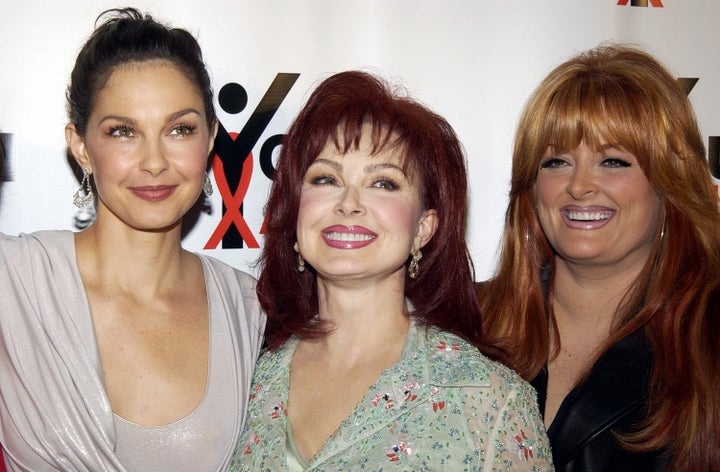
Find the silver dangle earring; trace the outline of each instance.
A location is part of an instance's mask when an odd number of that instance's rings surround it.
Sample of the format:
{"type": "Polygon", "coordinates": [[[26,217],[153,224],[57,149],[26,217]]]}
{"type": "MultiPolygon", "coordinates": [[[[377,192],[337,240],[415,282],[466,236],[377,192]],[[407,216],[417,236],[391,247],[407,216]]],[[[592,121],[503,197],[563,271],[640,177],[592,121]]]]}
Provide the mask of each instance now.
{"type": "Polygon", "coordinates": [[[418,249],[411,252],[411,260],[409,264],[408,274],[411,279],[416,279],[419,273],[419,262],[423,256],[420,250],[418,249]]]}
{"type": "Polygon", "coordinates": [[[210,179],[208,174],[206,173],[202,188],[203,191],[206,197],[210,197],[213,194],[214,190],[210,179]]]}
{"type": "Polygon", "coordinates": [[[81,181],[80,186],[77,191],[73,195],[73,204],[79,208],[83,208],[93,202],[95,197],[93,192],[90,180],[90,171],[86,168],[82,168],[83,174],[81,181]]]}
{"type": "Polygon", "coordinates": [[[295,242],[293,248],[294,250],[297,254],[297,271],[302,274],[305,270],[305,262],[301,254],[300,253],[299,246],[297,242],[295,242]]]}

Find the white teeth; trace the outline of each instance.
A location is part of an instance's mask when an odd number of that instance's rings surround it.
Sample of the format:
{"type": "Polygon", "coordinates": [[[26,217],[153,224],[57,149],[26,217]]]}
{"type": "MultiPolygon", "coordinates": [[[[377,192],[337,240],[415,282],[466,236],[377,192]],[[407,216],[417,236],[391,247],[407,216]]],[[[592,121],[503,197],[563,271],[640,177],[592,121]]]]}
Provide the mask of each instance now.
{"type": "Polygon", "coordinates": [[[373,239],[374,235],[355,233],[350,233],[330,232],[326,233],[326,237],[331,240],[338,241],[367,241],[373,239]]]}
{"type": "Polygon", "coordinates": [[[607,219],[612,216],[612,212],[568,212],[568,218],[572,220],[585,221],[595,221],[607,219]]]}

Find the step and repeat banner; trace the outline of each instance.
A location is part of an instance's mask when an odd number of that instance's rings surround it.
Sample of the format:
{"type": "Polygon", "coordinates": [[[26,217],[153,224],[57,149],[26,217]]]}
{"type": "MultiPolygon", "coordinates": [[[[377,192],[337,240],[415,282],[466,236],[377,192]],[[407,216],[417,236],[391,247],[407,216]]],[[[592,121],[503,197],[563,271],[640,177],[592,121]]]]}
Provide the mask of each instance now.
{"type": "Polygon", "coordinates": [[[661,59],[677,77],[685,79],[705,138],[712,171],[717,183],[720,178],[720,2],[716,0],[359,0],[140,0],[130,5],[101,0],[29,0],[3,3],[0,12],[0,134],[7,153],[0,196],[0,231],[10,234],[53,228],[82,229],[93,219],[92,211],[74,208],[71,195],[79,187],[67,161],[63,130],[66,120],[64,93],[76,53],[93,28],[97,15],[108,7],[134,6],[163,21],[188,29],[198,37],[211,73],[222,133],[230,136],[217,151],[226,171],[213,173],[215,192],[183,240],[186,248],[214,256],[251,273],[262,243],[263,206],[269,189],[271,172],[283,134],[314,86],[329,74],[348,69],[370,70],[404,86],[412,95],[448,119],[464,143],[468,159],[471,184],[470,224],[466,235],[479,280],[489,277],[495,264],[509,186],[512,139],[520,110],[531,91],[554,66],[580,51],[608,41],[629,43],[642,47],[661,59]]]}

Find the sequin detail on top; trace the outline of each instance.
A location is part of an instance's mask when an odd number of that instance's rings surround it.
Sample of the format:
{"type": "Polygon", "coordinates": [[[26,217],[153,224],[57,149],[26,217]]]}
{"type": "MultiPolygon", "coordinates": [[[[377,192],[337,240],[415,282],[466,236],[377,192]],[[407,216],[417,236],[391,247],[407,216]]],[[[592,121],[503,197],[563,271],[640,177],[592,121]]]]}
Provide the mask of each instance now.
{"type": "MultiPolygon", "coordinates": [[[[400,361],[385,371],[318,453],[308,463],[306,471],[429,471],[436,470],[469,471],[493,470],[500,471],[553,471],[548,441],[537,407],[534,390],[509,369],[485,358],[473,347],[454,335],[431,328],[419,327],[412,324],[400,361]]],[[[257,387],[249,404],[248,420],[231,465],[230,471],[287,470],[287,418],[284,414],[274,419],[268,413],[277,405],[286,405],[289,385],[289,365],[298,341],[291,340],[277,352],[264,355],[259,362],[253,382],[257,387]]]]}

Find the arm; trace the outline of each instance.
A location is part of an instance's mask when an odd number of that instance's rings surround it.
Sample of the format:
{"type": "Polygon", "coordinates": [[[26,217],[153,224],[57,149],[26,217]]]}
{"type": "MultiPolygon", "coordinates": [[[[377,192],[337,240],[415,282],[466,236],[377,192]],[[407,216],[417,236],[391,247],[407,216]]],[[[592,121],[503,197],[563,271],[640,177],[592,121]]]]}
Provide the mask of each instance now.
{"type": "MultiPolygon", "coordinates": [[[[535,391],[527,384],[518,379],[508,383],[503,382],[499,388],[496,384],[497,378],[494,378],[491,395],[484,394],[481,402],[474,414],[469,416],[469,425],[476,446],[481,452],[481,470],[504,471],[550,471],[554,470],[549,442],[538,410],[535,391]]],[[[469,392],[469,398],[476,396],[469,392]]]]}

